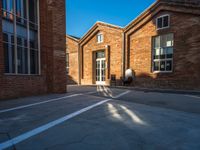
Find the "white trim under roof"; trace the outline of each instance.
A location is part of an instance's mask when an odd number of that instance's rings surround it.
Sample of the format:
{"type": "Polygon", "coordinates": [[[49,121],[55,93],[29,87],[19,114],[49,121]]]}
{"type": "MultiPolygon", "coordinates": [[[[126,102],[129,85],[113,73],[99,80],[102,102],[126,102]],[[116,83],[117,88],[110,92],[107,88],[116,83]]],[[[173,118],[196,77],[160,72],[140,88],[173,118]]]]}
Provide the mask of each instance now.
{"type": "Polygon", "coordinates": [[[100,23],[108,25],[119,28],[123,29],[124,27],[112,24],[101,21],[97,21],[96,23],[100,23]]]}

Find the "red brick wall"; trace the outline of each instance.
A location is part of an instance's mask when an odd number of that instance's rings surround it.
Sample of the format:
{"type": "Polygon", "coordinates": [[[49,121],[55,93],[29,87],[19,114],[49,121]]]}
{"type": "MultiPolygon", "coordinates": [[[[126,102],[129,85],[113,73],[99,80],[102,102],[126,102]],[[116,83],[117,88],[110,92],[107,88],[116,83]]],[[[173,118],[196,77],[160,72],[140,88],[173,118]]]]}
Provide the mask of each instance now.
{"type": "Polygon", "coordinates": [[[200,89],[200,69],[199,65],[200,63],[200,55],[199,51],[200,43],[200,19],[199,15],[188,14],[181,12],[177,12],[168,10],[170,11],[160,11],[151,19],[142,25],[129,35],[130,44],[129,47],[130,51],[129,60],[130,67],[135,71],[136,75],[136,79],[134,83],[135,86],[146,87],[166,88],[185,89],[200,89]],[[172,73],[153,73],[151,67],[152,69],[152,37],[159,35],[166,34],[169,33],[174,33],[174,59],[173,68],[174,68],[172,73]],[[170,28],[157,31],[156,29],[155,22],[156,17],[166,13],[170,15],[170,28]]]}
{"type": "Polygon", "coordinates": [[[106,84],[110,84],[110,75],[112,74],[116,75],[116,79],[120,80],[121,74],[121,70],[122,58],[121,60],[122,52],[122,38],[123,30],[119,28],[114,28],[109,26],[103,25],[99,25],[97,29],[91,33],[91,36],[90,36],[85,40],[86,42],[81,43],[81,49],[83,52],[83,56],[82,54],[83,60],[83,77],[81,80],[81,84],[86,84],[88,85],[95,84],[95,70],[96,72],[94,65],[95,65],[95,61],[93,57],[93,52],[95,52],[99,50],[105,50],[105,54],[109,51],[110,54],[107,56],[106,61],[108,67],[106,73],[106,84]],[[104,39],[103,43],[97,43],[97,39],[96,35],[100,32],[104,35],[104,39]],[[110,48],[106,48],[106,45],[110,46],[108,47],[110,48]],[[108,65],[109,62],[109,67],[108,65]]]}
{"type": "MultiPolygon", "coordinates": [[[[40,28],[41,32],[40,36],[41,40],[41,75],[34,76],[34,75],[30,76],[24,75],[8,75],[10,76],[4,74],[4,53],[2,45],[2,34],[0,34],[0,95],[0,99],[4,99],[20,97],[25,96],[42,94],[49,93],[61,93],[66,92],[66,88],[65,59],[65,28],[65,0],[52,0],[54,1],[46,0],[40,0],[40,28]]],[[[2,29],[2,22],[0,28],[0,33],[2,29]]]]}
{"type": "Polygon", "coordinates": [[[79,45],[78,44],[78,40],[71,38],[67,37],[67,51],[66,51],[69,55],[69,72],[67,78],[67,83],[70,84],[77,84],[79,79],[78,78],[78,52],[79,45]]]}

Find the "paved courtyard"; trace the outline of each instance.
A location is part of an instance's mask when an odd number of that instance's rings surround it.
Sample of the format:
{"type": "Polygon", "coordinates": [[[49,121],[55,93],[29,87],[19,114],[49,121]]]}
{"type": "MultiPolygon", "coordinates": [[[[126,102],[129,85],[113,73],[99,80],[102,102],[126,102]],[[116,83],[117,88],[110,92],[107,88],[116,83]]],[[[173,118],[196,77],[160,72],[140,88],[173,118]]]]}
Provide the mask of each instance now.
{"type": "Polygon", "coordinates": [[[95,87],[87,86],[68,86],[68,94],[56,94],[23,98],[11,100],[0,101],[0,149],[17,150],[134,150],[200,150],[200,96],[187,94],[163,93],[137,91],[124,89],[110,88],[102,86],[95,87]]]}

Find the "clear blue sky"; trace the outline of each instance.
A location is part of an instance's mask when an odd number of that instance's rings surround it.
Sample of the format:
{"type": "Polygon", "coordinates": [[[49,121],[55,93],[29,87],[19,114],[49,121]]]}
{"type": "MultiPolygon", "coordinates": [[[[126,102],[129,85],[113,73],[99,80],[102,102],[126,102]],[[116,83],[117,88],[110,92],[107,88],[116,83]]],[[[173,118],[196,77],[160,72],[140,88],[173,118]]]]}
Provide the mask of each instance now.
{"type": "Polygon", "coordinates": [[[154,0],[66,0],[67,16],[66,14],[67,26],[67,34],[76,36],[81,37],[93,26],[96,21],[101,21],[117,25],[124,27],[134,19],[142,12],[154,2],[156,1],[154,0]]]}

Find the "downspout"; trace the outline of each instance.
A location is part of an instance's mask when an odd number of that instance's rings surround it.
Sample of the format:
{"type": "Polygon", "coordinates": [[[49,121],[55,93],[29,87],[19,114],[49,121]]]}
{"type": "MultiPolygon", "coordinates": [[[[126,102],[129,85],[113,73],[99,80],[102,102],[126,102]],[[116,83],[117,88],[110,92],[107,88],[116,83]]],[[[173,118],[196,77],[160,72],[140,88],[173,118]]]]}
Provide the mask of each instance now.
{"type": "Polygon", "coordinates": [[[81,62],[80,58],[81,58],[80,48],[80,44],[78,42],[78,85],[81,85],[81,70],[80,72],[81,68],[81,62]]]}
{"type": "Polygon", "coordinates": [[[126,51],[125,53],[126,49],[125,51],[126,44],[125,46],[126,41],[125,43],[126,39],[125,38],[125,33],[123,30],[122,37],[122,67],[121,65],[122,75],[121,73],[123,80],[125,76],[125,57],[126,51]]]}

